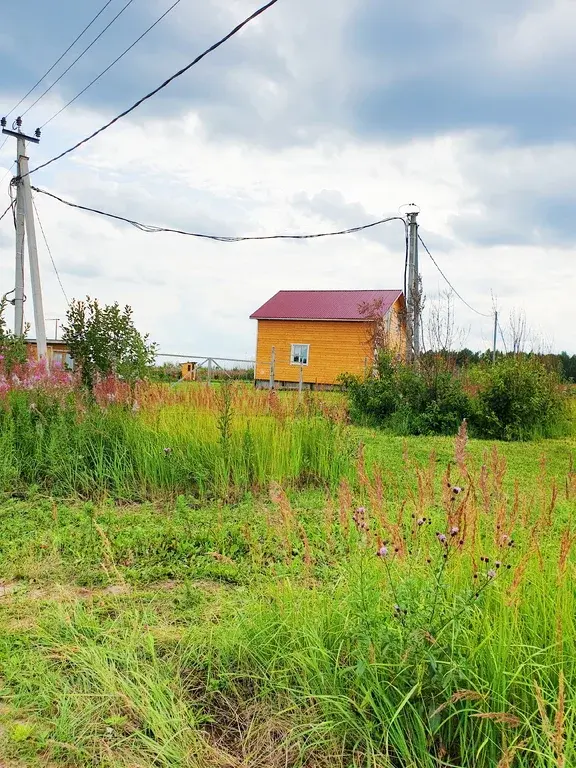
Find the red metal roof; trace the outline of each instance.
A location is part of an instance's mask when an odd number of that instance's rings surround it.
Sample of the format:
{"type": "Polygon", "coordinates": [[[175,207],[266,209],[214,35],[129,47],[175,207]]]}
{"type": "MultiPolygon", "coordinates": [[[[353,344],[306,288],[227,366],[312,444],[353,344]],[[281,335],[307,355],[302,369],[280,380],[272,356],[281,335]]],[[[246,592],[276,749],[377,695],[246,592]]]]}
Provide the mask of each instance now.
{"type": "Polygon", "coordinates": [[[304,290],[302,291],[280,291],[251,315],[251,319],[334,320],[362,320],[367,319],[358,311],[362,305],[381,300],[381,311],[385,314],[402,294],[402,290],[304,290]]]}

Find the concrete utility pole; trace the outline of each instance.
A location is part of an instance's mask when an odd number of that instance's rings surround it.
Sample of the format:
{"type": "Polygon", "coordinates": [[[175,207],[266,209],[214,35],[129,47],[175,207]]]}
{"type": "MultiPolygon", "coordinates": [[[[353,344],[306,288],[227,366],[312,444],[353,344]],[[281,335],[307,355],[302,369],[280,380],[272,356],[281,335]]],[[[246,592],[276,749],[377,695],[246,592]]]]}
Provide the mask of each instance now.
{"type": "Polygon", "coordinates": [[[495,309],[494,316],[493,342],[492,359],[492,363],[495,364],[496,360],[497,337],[498,319],[498,313],[495,309]]]}
{"type": "Polygon", "coordinates": [[[418,244],[418,237],[417,210],[407,214],[408,226],[408,254],[407,307],[407,340],[408,344],[407,355],[408,360],[418,361],[420,350],[420,286],[418,244]]]}
{"type": "Polygon", "coordinates": [[[16,184],[17,195],[16,210],[16,265],[15,288],[15,333],[23,336],[24,266],[23,251],[25,232],[27,236],[36,334],[37,354],[39,359],[48,360],[40,274],[39,270],[33,206],[29,175],[28,158],[26,154],[26,141],[37,144],[40,140],[40,129],[36,129],[35,136],[24,135],[21,130],[22,121],[19,116],[14,122],[12,131],[6,128],[6,118],[1,118],[2,133],[17,139],[17,160],[18,174],[16,184]]]}

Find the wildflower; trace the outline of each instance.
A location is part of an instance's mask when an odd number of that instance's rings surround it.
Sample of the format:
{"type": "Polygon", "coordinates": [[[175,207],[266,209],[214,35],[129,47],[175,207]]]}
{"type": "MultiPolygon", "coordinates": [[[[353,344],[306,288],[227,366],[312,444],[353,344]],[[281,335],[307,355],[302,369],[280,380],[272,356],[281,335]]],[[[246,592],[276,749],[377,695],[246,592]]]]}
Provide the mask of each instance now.
{"type": "Polygon", "coordinates": [[[166,447],[162,450],[164,450],[164,454],[167,456],[171,454],[173,449],[169,447],[166,447]]]}
{"type": "Polygon", "coordinates": [[[132,408],[132,412],[136,413],[137,412],[140,410],[140,407],[137,401],[134,401],[132,408]]]}
{"type": "Polygon", "coordinates": [[[501,561],[495,561],[495,568],[500,568],[502,564],[501,561]]]}
{"type": "Polygon", "coordinates": [[[361,506],[356,509],[356,513],[361,516],[365,514],[365,507],[364,507],[361,506]]]}
{"type": "Polygon", "coordinates": [[[461,487],[457,486],[453,486],[452,489],[452,493],[456,495],[457,495],[462,492],[463,489],[461,487]]]}
{"type": "Polygon", "coordinates": [[[380,557],[384,558],[388,556],[389,552],[388,548],[384,545],[381,545],[377,552],[377,556],[380,557]]]}
{"type": "Polygon", "coordinates": [[[445,534],[441,533],[438,533],[436,534],[437,538],[441,544],[445,544],[447,542],[447,538],[445,534]]]}
{"type": "Polygon", "coordinates": [[[496,576],[496,572],[494,569],[490,569],[487,573],[487,577],[490,579],[494,579],[496,576]]]}
{"type": "Polygon", "coordinates": [[[452,526],[452,528],[450,530],[450,535],[453,536],[457,535],[459,531],[459,530],[458,526],[452,526]]]}
{"type": "Polygon", "coordinates": [[[426,522],[426,518],[419,518],[417,521],[417,525],[420,526],[421,526],[426,522]]]}

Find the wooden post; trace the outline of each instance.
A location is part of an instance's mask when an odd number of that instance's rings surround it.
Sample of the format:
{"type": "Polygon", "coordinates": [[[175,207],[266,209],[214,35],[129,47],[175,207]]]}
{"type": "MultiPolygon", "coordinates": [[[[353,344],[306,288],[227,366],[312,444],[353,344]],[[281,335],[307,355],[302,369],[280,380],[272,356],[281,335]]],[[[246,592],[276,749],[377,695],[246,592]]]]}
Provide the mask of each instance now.
{"type": "Polygon", "coordinates": [[[271,352],[270,373],[270,377],[269,388],[270,390],[274,389],[275,381],[275,348],[273,345],[271,352]]]}

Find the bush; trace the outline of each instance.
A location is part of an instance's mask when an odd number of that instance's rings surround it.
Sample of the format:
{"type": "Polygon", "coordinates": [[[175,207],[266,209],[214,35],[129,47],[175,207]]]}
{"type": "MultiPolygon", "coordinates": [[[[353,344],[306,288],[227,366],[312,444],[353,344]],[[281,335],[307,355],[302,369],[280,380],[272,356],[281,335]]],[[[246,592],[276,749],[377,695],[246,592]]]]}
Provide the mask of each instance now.
{"type": "Polygon", "coordinates": [[[501,358],[495,365],[487,367],[483,372],[481,384],[476,400],[473,422],[477,436],[507,440],[525,440],[540,436],[549,436],[557,431],[567,417],[566,402],[561,392],[559,376],[555,371],[549,369],[538,359],[526,356],[501,358]]]}
{"type": "Polygon", "coordinates": [[[418,435],[451,435],[456,433],[462,420],[469,417],[472,410],[470,400],[464,391],[460,379],[446,370],[441,360],[435,359],[428,361],[418,370],[402,364],[395,364],[388,355],[380,355],[374,374],[364,380],[351,376],[342,377],[348,393],[353,414],[358,419],[363,419],[380,426],[387,425],[399,432],[418,435]]]}

